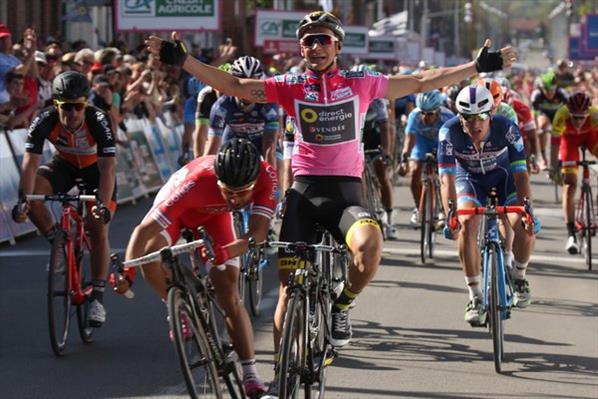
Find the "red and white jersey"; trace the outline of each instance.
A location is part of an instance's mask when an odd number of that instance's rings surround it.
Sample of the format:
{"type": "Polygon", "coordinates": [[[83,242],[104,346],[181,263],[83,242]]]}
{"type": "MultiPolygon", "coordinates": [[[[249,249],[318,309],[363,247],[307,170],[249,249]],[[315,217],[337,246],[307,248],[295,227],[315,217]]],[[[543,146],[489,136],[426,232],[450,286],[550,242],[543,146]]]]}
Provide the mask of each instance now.
{"type": "MultiPolygon", "coordinates": [[[[195,159],[176,172],[161,189],[156,197],[152,208],[146,216],[157,222],[167,233],[171,242],[176,242],[181,228],[193,229],[208,224],[214,219],[224,214],[228,214],[232,211],[224,199],[217,184],[217,179],[214,169],[214,154],[195,159]]],[[[261,162],[260,171],[253,192],[253,199],[251,214],[259,214],[271,220],[277,202],[278,190],[276,171],[266,162],[261,162]]],[[[219,244],[224,245],[229,242],[221,242],[219,244]]]]}
{"type": "Polygon", "coordinates": [[[524,135],[529,131],[535,131],[536,127],[534,115],[529,106],[528,106],[519,98],[512,96],[509,103],[515,111],[517,115],[518,123],[521,133],[524,135]]]}

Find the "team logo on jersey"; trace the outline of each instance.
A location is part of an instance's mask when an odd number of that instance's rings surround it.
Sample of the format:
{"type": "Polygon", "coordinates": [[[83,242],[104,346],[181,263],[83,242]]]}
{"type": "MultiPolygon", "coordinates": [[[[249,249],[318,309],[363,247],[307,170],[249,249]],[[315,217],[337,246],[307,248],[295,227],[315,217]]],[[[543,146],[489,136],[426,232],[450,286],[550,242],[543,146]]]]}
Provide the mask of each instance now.
{"type": "Polygon", "coordinates": [[[351,87],[345,87],[332,91],[331,94],[331,100],[334,101],[342,99],[348,97],[352,96],[353,94],[351,87]]]}
{"type": "Polygon", "coordinates": [[[365,75],[364,71],[345,71],[344,75],[346,79],[355,78],[364,78],[365,76],[365,75]]]}
{"type": "Polygon", "coordinates": [[[305,100],[310,101],[318,102],[319,100],[319,94],[316,92],[306,92],[305,96],[305,100]]]}
{"type": "Polygon", "coordinates": [[[298,121],[304,141],[309,143],[325,145],[331,145],[350,141],[356,139],[356,99],[350,99],[343,102],[328,104],[310,104],[297,102],[297,112],[299,116],[298,121]]]}

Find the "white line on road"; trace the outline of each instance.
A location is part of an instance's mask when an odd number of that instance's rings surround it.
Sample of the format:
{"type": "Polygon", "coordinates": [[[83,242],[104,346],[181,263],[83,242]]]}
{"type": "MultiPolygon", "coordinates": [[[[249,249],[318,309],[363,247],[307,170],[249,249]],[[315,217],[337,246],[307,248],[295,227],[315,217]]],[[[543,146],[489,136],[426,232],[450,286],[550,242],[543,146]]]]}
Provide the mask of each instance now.
{"type": "MultiPolygon", "coordinates": [[[[536,261],[545,262],[551,264],[576,263],[585,264],[585,260],[582,258],[577,256],[565,257],[556,256],[538,255],[531,255],[531,261],[536,261]]],[[[385,247],[382,252],[401,255],[420,255],[420,248],[391,248],[385,247]]],[[[439,255],[444,257],[457,258],[457,250],[445,250],[435,249],[434,252],[435,256],[439,255]]]]}

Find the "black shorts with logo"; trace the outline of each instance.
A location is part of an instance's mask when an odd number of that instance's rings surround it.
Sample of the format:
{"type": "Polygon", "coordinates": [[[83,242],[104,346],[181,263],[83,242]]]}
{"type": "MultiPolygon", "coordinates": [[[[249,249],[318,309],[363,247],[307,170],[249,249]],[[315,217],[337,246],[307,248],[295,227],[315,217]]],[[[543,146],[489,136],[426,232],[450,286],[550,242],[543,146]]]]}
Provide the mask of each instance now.
{"type": "MultiPolygon", "coordinates": [[[[377,225],[372,216],[363,205],[361,179],[353,177],[333,176],[297,176],[286,197],[286,206],[280,234],[280,241],[315,243],[317,238],[316,224],[326,228],[333,236],[337,242],[345,244],[347,235],[352,226],[357,222],[368,222],[377,225]]],[[[290,256],[285,250],[279,249],[279,261],[290,256]]]]}
{"type": "MultiPolygon", "coordinates": [[[[66,193],[76,186],[81,190],[83,194],[93,195],[93,191],[99,187],[100,174],[97,163],[84,168],[78,168],[59,157],[55,155],[46,165],[42,165],[36,173],[48,180],[52,187],[53,193],[66,193]]],[[[116,208],[116,200],[117,192],[115,183],[111,204],[106,204],[113,213],[116,208]]]]}

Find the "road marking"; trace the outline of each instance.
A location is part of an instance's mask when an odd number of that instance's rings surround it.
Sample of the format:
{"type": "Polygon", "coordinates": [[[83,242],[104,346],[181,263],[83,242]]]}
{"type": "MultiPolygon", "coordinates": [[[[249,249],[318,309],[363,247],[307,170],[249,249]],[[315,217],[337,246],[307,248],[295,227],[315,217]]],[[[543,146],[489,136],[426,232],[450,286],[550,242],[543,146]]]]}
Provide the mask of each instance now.
{"type": "MultiPolygon", "coordinates": [[[[564,257],[558,256],[536,255],[531,255],[531,261],[545,262],[551,264],[574,263],[585,264],[585,259],[578,256],[564,257]]],[[[392,248],[384,247],[383,252],[400,255],[420,255],[420,249],[412,248],[392,248]]],[[[452,258],[457,258],[457,250],[449,250],[435,249],[434,252],[435,256],[441,255],[440,256],[452,258]]]]}

